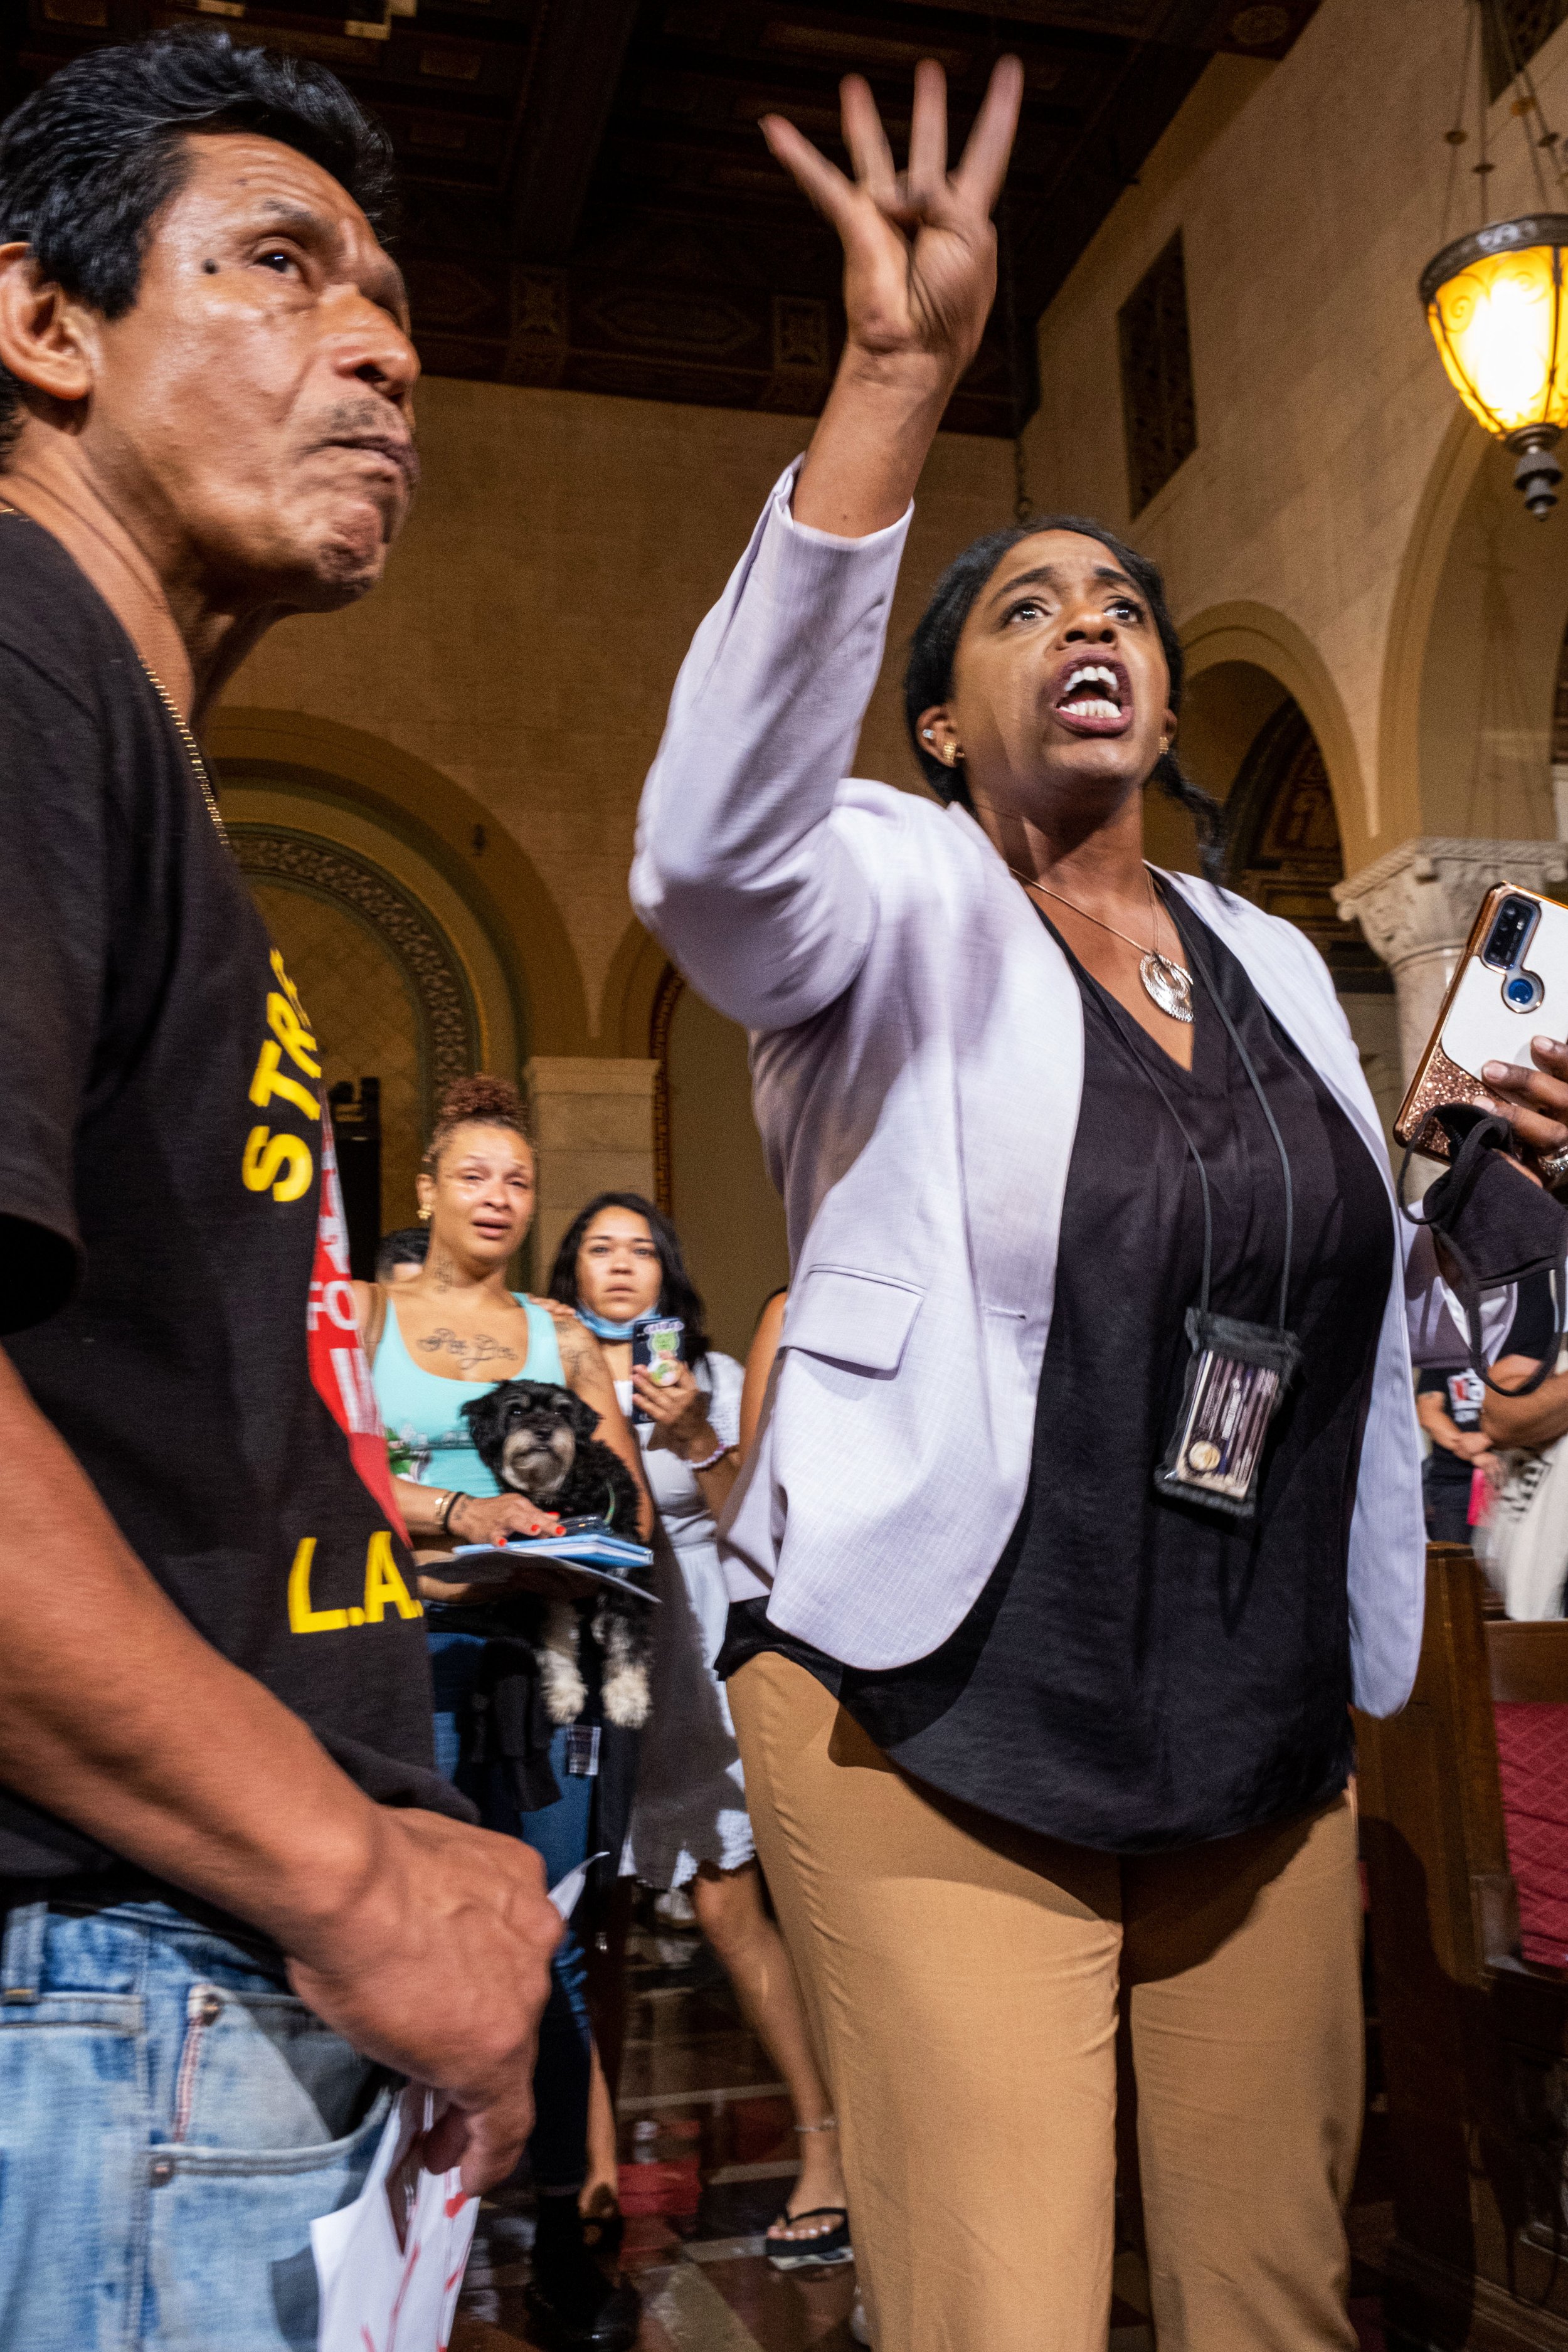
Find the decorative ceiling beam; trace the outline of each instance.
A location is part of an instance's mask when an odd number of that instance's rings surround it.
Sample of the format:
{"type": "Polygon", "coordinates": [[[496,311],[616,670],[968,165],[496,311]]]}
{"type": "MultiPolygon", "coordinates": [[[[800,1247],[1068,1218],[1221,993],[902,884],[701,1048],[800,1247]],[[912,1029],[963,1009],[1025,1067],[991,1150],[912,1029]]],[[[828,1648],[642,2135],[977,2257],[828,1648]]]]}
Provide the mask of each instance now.
{"type": "Polygon", "coordinates": [[[552,0],[542,35],[521,131],[511,215],[515,255],[520,258],[547,264],[563,263],[572,248],[612,107],[627,44],[637,12],[637,0],[552,0]]]}

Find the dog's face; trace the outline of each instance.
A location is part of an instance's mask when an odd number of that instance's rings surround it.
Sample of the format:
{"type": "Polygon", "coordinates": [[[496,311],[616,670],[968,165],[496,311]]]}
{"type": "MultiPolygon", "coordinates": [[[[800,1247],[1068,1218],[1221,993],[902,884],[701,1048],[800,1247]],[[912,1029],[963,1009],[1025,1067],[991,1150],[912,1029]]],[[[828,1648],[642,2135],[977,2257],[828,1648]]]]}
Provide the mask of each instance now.
{"type": "Polygon", "coordinates": [[[501,1383],[489,1394],[460,1408],[470,1427],[477,1452],[501,1486],[521,1493],[543,1507],[563,1486],[573,1471],[579,1442],[595,1432],[600,1416],[567,1389],[550,1383],[520,1380],[501,1383]]]}

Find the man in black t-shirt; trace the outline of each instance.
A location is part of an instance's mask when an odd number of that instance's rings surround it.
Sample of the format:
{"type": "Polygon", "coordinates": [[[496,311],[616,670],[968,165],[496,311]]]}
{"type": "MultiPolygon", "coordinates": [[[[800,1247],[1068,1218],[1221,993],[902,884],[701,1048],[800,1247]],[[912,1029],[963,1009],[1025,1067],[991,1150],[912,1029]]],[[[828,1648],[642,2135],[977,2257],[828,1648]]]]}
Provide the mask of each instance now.
{"type": "Polygon", "coordinates": [[[511,2168],[529,2126],[532,2044],[558,1926],[528,1848],[482,1832],[434,1768],[425,1629],[355,1324],[316,1034],[231,856],[192,729],[271,620],[342,606],[374,585],[412,494],[412,352],[402,282],[373,227],[387,195],[386,141],[327,73],[200,33],[95,52],[64,69],[0,129],[0,1429],[8,1538],[0,1561],[0,2344],[246,2347],[315,2339],[297,2286],[312,2219],[355,2194],[380,2128],[389,2068],[443,2095],[426,2157],[479,2189],[511,2168]]]}

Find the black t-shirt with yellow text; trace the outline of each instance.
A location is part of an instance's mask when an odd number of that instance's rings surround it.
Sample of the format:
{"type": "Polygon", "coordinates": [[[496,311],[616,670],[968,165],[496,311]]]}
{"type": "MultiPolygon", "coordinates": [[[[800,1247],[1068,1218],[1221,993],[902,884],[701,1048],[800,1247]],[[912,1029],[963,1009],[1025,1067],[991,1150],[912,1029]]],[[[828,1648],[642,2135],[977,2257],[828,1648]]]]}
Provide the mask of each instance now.
{"type": "MultiPolygon", "coordinates": [[[[189,757],[126,635],[79,568],[48,532],[11,512],[0,513],[0,1327],[10,1359],[153,1577],[213,1647],[277,1694],[375,1801],[467,1812],[433,1765],[430,1685],[413,1569],[395,1520],[349,1290],[341,1213],[310,1019],[205,805],[189,757]]],[[[0,1787],[0,1876],[55,1877],[100,1868],[111,1858],[88,1836],[0,1787]]]]}

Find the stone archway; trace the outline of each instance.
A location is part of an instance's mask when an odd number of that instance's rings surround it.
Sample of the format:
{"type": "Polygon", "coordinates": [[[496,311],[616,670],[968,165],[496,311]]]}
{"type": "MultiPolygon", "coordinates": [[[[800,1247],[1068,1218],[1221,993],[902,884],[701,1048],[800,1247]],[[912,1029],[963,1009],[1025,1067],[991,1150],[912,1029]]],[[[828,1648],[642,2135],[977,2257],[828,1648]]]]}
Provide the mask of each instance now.
{"type": "Polygon", "coordinates": [[[1197,748],[1235,768],[1200,779],[1226,802],[1226,886],[1300,929],[1325,959],[1385,1128],[1390,1130],[1402,1092],[1396,1005],[1391,974],[1356,926],[1341,918],[1334,894],[1345,877],[1340,817],[1322,750],[1305,711],[1271,675],[1238,663],[1206,671],[1199,681],[1197,748]],[[1237,759],[1233,751],[1239,728],[1256,720],[1255,730],[1237,759]]]}
{"type": "Polygon", "coordinates": [[[1391,847],[1352,874],[1335,897],[1395,975],[1404,1071],[1411,1072],[1428,1037],[1485,890],[1500,880],[1556,890],[1568,872],[1553,793],[1553,722],[1568,604],[1568,544],[1560,516],[1545,526],[1527,513],[1512,487],[1510,457],[1466,419],[1456,418],[1436,462],[1411,533],[1385,658],[1380,723],[1381,782],[1391,847]]]}
{"type": "MultiPolygon", "coordinates": [[[[374,1078],[380,1093],[380,1225],[395,1226],[411,1222],[415,1205],[414,1179],[438,1097],[447,1084],[478,1066],[481,1031],[471,992],[450,941],[426,908],[365,855],[300,827],[239,821],[228,828],[235,853],[317,1029],[322,1058],[324,1088],[374,1078]]],[[[345,1184],[355,1127],[343,1129],[345,1184]]]]}
{"type": "Polygon", "coordinates": [[[1227,883],[1242,895],[1301,929],[1326,960],[1341,995],[1387,994],[1393,991],[1390,973],[1358,931],[1341,919],[1332,893],[1345,877],[1339,821],[1322,753],[1304,712],[1289,695],[1260,729],[1244,757],[1228,796],[1227,883]]]}
{"type": "Polygon", "coordinates": [[[294,890],[341,908],[370,931],[398,969],[416,1012],[419,1032],[420,1110],[426,1125],[444,1086],[477,1067],[479,1033],[473,998],[450,944],[426,909],[369,859],[307,832],[252,823],[237,823],[228,827],[237,862],[252,884],[294,890]]]}

